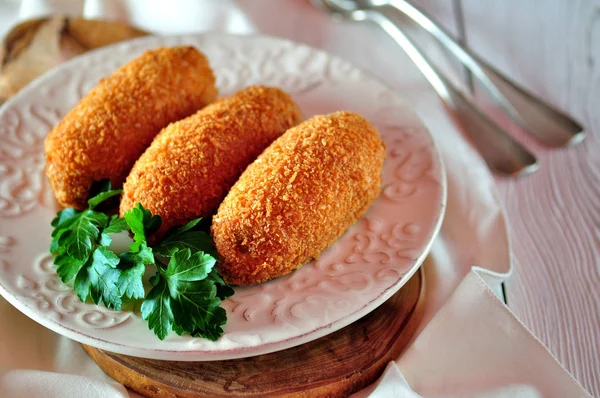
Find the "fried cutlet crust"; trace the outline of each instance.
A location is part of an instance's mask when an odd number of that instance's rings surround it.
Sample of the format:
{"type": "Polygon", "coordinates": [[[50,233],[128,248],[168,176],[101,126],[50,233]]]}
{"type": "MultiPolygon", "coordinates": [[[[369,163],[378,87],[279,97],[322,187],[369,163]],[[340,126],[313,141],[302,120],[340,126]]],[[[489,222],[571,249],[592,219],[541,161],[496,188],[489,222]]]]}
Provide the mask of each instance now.
{"type": "Polygon", "coordinates": [[[190,115],[214,100],[217,95],[214,76],[206,57],[193,47],[181,46],[172,48],[159,48],[145,52],[104,79],[83,98],[49,134],[45,141],[46,173],[58,202],[62,205],[81,209],[86,207],[90,189],[94,181],[110,179],[114,186],[120,186],[135,162],[148,146],[159,131],[170,123],[190,115]]]}
{"type": "Polygon", "coordinates": [[[126,181],[120,207],[121,215],[139,203],[163,219],[162,227],[154,237],[156,239],[172,226],[183,224],[197,217],[212,215],[231,187],[243,171],[271,142],[300,121],[301,111],[288,94],[280,89],[262,86],[251,86],[230,97],[221,99],[193,115],[170,125],[162,131],[136,163],[126,181]]]}
{"type": "Polygon", "coordinates": [[[385,149],[379,134],[372,124],[358,114],[347,112],[337,112],[329,115],[314,117],[289,130],[272,144],[246,169],[222,203],[213,219],[211,230],[220,257],[219,272],[228,283],[243,285],[260,283],[286,274],[298,268],[308,261],[317,257],[365,213],[380,192],[381,178],[385,149]]]}

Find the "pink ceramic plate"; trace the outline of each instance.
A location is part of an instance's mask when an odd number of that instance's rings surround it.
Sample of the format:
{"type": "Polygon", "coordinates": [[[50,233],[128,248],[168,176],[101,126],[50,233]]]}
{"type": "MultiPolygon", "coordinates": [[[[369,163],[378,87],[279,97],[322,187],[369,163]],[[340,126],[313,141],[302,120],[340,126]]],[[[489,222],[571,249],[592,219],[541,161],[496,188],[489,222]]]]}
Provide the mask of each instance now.
{"type": "Polygon", "coordinates": [[[279,39],[258,36],[240,37],[221,34],[208,34],[198,36],[150,37],[123,43],[93,52],[68,62],[35,81],[6,103],[0,111],[0,293],[17,308],[36,321],[60,334],[94,347],[122,354],[158,359],[200,361],[238,358],[280,350],[311,341],[341,328],[370,312],[401,288],[420,266],[440,228],[446,201],[446,184],[443,166],[430,134],[412,111],[389,90],[374,79],[340,59],[306,46],[279,39]],[[306,117],[346,109],[361,113],[378,127],[387,146],[381,195],[362,220],[350,229],[316,261],[307,264],[295,273],[264,284],[236,289],[235,295],[224,303],[228,316],[225,334],[216,342],[171,334],[163,341],[158,340],[137,313],[111,311],[103,307],[81,303],[68,285],[62,284],[56,275],[48,249],[51,229],[50,222],[58,209],[44,174],[43,141],[48,131],[101,78],[146,49],[180,44],[194,45],[207,54],[217,75],[221,95],[228,95],[245,86],[258,83],[277,86],[291,93],[302,109],[306,117]]]}

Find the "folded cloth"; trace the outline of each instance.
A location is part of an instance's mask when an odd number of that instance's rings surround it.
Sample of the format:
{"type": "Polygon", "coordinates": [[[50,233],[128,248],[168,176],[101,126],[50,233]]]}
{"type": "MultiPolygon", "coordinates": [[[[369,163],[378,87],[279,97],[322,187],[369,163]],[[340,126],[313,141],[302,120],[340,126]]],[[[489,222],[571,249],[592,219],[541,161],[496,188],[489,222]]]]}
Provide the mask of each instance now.
{"type": "MultiPolygon", "coordinates": [[[[371,387],[358,394],[353,395],[352,398],[369,396],[371,398],[387,397],[404,398],[426,398],[412,390],[404,376],[399,369],[395,362],[390,362],[380,380],[371,387]]],[[[481,392],[475,394],[445,395],[436,395],[437,398],[542,398],[534,387],[523,385],[510,385],[494,389],[481,392]]]]}
{"type": "Polygon", "coordinates": [[[98,381],[84,376],[61,374],[56,373],[31,370],[13,370],[0,375],[0,390],[2,398],[20,398],[33,397],[56,398],[128,398],[129,395],[126,389],[120,384],[116,383],[98,381]]]}
{"type": "Polygon", "coordinates": [[[534,337],[504,304],[494,294],[475,270],[467,275],[455,292],[408,349],[395,363],[390,363],[381,379],[369,388],[355,394],[354,398],[396,397],[401,398],[433,397],[440,398],[536,398],[591,397],[556,360],[538,339],[534,337]]]}

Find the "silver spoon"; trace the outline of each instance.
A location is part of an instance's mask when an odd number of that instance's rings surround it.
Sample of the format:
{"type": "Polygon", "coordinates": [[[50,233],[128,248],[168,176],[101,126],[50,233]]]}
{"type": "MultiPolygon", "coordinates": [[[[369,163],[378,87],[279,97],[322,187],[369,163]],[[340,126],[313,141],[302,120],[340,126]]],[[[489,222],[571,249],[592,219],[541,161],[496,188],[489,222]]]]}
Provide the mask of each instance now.
{"type": "Polygon", "coordinates": [[[327,11],[335,18],[348,19],[356,21],[371,21],[377,24],[389,34],[404,50],[416,65],[442,99],[454,118],[468,134],[470,138],[490,168],[500,173],[514,176],[529,174],[539,169],[536,158],[525,148],[517,142],[494,122],[477,109],[425,56],[393,21],[378,10],[370,9],[348,9],[341,5],[339,0],[311,0],[316,6],[327,11]]]}
{"type": "Polygon", "coordinates": [[[463,65],[469,69],[482,84],[489,94],[522,128],[544,144],[555,147],[575,144],[583,141],[585,134],[583,127],[571,117],[538,98],[517,85],[490,65],[459,44],[446,30],[434,22],[430,17],[406,0],[347,0],[343,3],[354,8],[368,9],[390,5],[427,31],[446,47],[463,65]]]}

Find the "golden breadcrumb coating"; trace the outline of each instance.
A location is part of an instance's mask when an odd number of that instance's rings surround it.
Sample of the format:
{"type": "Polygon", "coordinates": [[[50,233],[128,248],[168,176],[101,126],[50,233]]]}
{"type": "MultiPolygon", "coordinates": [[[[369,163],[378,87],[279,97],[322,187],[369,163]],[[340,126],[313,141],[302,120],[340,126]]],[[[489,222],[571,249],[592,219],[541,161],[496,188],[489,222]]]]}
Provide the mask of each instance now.
{"type": "Polygon", "coordinates": [[[243,171],[271,142],[300,121],[301,111],[288,94],[279,89],[261,86],[251,86],[230,97],[221,99],[193,115],[170,125],[161,132],[135,164],[125,183],[120,208],[121,215],[139,203],[161,217],[163,221],[161,228],[153,238],[156,239],[172,226],[183,224],[194,218],[213,214],[231,187],[243,171]]]}
{"type": "Polygon", "coordinates": [[[220,257],[219,272],[228,283],[240,285],[256,284],[287,274],[317,256],[363,215],[379,194],[385,149],[379,134],[372,124],[358,114],[347,112],[339,112],[327,115],[314,117],[289,130],[269,146],[244,172],[221,204],[210,228],[220,257]]]}
{"type": "Polygon", "coordinates": [[[170,123],[192,114],[215,99],[217,95],[214,76],[206,57],[196,49],[188,46],[161,48],[145,52],[104,79],[81,100],[49,134],[45,141],[46,171],[55,195],[61,205],[79,208],[86,208],[92,182],[109,178],[114,186],[120,186],[125,179],[134,163],[161,129],[170,123]]]}

